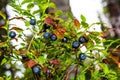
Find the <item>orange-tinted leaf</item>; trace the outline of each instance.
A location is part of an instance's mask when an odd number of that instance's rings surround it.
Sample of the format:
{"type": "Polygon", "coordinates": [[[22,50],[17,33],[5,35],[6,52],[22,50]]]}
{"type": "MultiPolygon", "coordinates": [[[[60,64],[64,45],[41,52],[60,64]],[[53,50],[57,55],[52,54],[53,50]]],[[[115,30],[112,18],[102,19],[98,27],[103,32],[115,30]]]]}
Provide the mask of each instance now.
{"type": "Polygon", "coordinates": [[[26,65],[30,68],[31,68],[39,63],[34,62],[36,61],[30,60],[26,62],[26,65]]]}
{"type": "Polygon", "coordinates": [[[64,32],[65,34],[66,30],[61,28],[62,29],[56,29],[53,33],[59,38],[57,39],[62,39],[64,36],[64,32]]]}
{"type": "Polygon", "coordinates": [[[119,57],[117,56],[113,56],[111,53],[108,57],[112,59],[114,63],[116,63],[118,66],[119,69],[120,67],[119,57]]]}
{"type": "Polygon", "coordinates": [[[74,19],[74,25],[78,30],[80,28],[80,24],[78,20],[76,19],[74,19]]]}
{"type": "Polygon", "coordinates": [[[113,56],[119,56],[120,54],[120,50],[118,49],[110,48],[109,51],[113,56]]]}
{"type": "Polygon", "coordinates": [[[58,29],[58,28],[62,28],[64,27],[60,24],[56,24],[52,27],[54,27],[58,29]]]}
{"type": "Polygon", "coordinates": [[[20,55],[28,53],[27,52],[27,50],[20,50],[20,55]]]}
{"type": "Polygon", "coordinates": [[[74,32],[70,32],[70,36],[74,36],[74,32]]]}
{"type": "Polygon", "coordinates": [[[101,37],[107,37],[109,35],[105,33],[106,32],[101,32],[101,37]]]}

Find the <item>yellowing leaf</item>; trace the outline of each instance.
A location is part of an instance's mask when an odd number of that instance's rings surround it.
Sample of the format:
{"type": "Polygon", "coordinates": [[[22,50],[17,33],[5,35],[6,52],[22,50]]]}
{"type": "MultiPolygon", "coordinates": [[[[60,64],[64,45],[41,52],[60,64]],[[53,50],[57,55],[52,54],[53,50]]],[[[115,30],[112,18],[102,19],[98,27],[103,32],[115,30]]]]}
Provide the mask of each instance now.
{"type": "Polygon", "coordinates": [[[62,39],[63,38],[66,31],[67,30],[60,28],[62,29],[56,29],[54,32],[54,34],[59,38],[57,39],[62,39]]]}
{"type": "Polygon", "coordinates": [[[74,19],[74,26],[78,29],[80,29],[80,24],[78,20],[76,19],[74,19]]]}
{"type": "Polygon", "coordinates": [[[4,80],[4,78],[2,77],[0,77],[0,80],[4,80]]]}
{"type": "Polygon", "coordinates": [[[0,12],[0,16],[2,16],[4,20],[6,20],[6,16],[1,10],[0,12]]]}

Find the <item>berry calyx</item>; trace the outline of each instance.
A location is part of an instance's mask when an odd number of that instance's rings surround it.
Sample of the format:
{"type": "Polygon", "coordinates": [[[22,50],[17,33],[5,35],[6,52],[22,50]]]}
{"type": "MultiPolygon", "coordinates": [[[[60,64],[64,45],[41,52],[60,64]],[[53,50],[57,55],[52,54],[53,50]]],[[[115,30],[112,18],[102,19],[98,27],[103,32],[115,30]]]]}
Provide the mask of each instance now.
{"type": "Polygon", "coordinates": [[[81,60],[85,60],[86,58],[86,57],[85,53],[81,53],[79,56],[80,61],[81,60]]]}
{"type": "Polygon", "coordinates": [[[72,42],[72,48],[76,48],[75,49],[79,47],[80,45],[81,44],[77,41],[73,41],[75,42],[72,42]]]}
{"type": "Polygon", "coordinates": [[[27,60],[28,58],[28,56],[26,55],[22,55],[22,60],[27,60]]]}
{"type": "Polygon", "coordinates": [[[12,31],[11,31],[9,35],[11,38],[15,38],[16,34],[16,32],[12,31]]]}
{"type": "Polygon", "coordinates": [[[68,40],[67,36],[66,38],[65,36],[62,40],[62,42],[67,42],[68,40]]]}
{"type": "Polygon", "coordinates": [[[33,73],[36,74],[40,73],[40,67],[36,66],[33,66],[32,69],[33,73]]]}
{"type": "Polygon", "coordinates": [[[57,40],[57,36],[54,34],[52,34],[50,38],[52,38],[50,39],[54,41],[57,40]]]}
{"type": "Polygon", "coordinates": [[[82,35],[79,39],[79,42],[83,43],[87,42],[86,38],[83,36],[82,35]]]}
{"type": "Polygon", "coordinates": [[[50,33],[49,32],[45,32],[43,36],[45,39],[51,38],[50,37],[50,33]]]}
{"type": "Polygon", "coordinates": [[[46,24],[43,25],[44,29],[49,29],[50,27],[50,25],[46,24]]]}
{"type": "Polygon", "coordinates": [[[31,25],[35,25],[36,24],[36,20],[35,19],[31,19],[30,22],[31,25]]]}

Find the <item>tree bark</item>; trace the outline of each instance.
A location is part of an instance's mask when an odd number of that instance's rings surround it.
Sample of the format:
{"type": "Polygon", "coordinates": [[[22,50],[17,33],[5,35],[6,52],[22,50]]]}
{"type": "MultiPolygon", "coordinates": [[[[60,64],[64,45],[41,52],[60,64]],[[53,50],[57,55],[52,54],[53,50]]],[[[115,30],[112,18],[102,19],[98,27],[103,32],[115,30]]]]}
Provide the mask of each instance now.
{"type": "Polygon", "coordinates": [[[120,37],[120,6],[119,2],[120,0],[108,0],[107,2],[107,6],[109,14],[109,19],[111,23],[114,30],[114,32],[115,36],[113,37],[120,37]]]}

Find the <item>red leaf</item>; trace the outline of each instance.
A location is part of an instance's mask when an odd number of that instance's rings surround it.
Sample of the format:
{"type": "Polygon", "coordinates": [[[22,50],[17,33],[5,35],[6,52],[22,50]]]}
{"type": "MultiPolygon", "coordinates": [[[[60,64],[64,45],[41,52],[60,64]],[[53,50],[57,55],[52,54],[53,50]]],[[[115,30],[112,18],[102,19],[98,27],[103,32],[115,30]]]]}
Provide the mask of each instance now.
{"type": "Polygon", "coordinates": [[[54,24],[54,19],[50,17],[46,17],[48,18],[45,18],[44,23],[51,25],[53,25],[54,27],[55,22],[54,24]]]}
{"type": "Polygon", "coordinates": [[[52,64],[57,65],[62,63],[56,59],[54,60],[50,60],[49,63],[52,64]]]}
{"type": "Polygon", "coordinates": [[[50,73],[51,71],[49,68],[45,67],[43,69],[44,74],[45,73],[50,73]]]}

